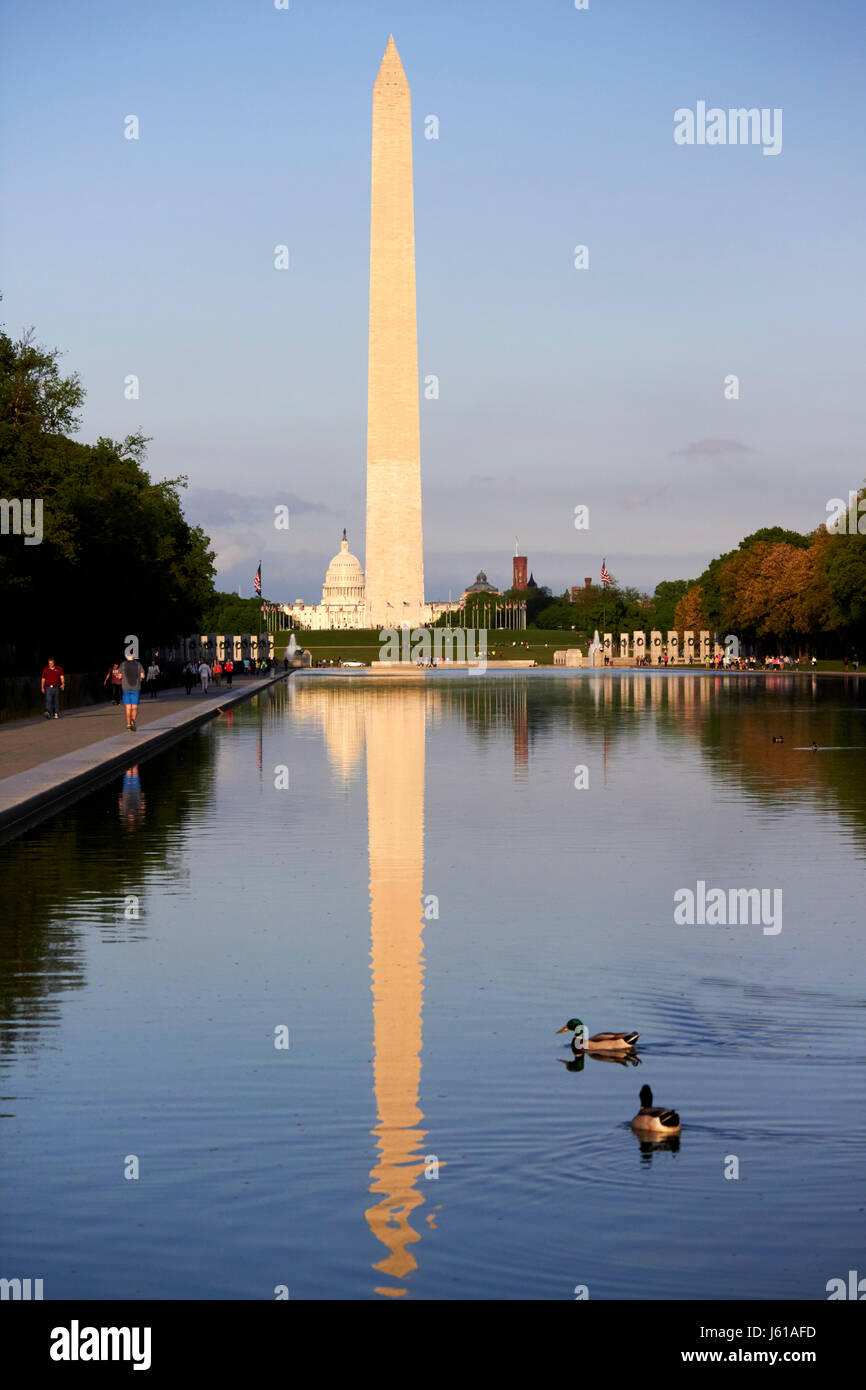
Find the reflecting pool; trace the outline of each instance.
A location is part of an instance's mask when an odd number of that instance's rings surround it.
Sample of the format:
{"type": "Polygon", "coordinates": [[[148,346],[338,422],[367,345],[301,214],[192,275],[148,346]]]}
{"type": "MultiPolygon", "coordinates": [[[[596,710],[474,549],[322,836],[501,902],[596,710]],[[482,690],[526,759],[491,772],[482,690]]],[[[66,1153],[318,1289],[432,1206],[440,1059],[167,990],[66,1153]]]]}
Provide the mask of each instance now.
{"type": "Polygon", "coordinates": [[[0,851],[0,1202],[4,1232],[0,1276],[43,1278],[45,1298],[449,1298],[723,1298],[826,1298],[826,1281],[863,1266],[866,1195],[866,990],[863,919],[866,840],[866,678],[537,671],[395,680],[308,674],[272,688],[0,851]],[[777,918],[675,920],[683,893],[745,903],[752,888],[779,894],[777,918]],[[574,1016],[594,1031],[640,1031],[634,1055],[574,1057],[560,1026],[574,1016]],[[682,1115],[682,1135],[648,1142],[630,1129],[642,1083],[682,1115]]]}

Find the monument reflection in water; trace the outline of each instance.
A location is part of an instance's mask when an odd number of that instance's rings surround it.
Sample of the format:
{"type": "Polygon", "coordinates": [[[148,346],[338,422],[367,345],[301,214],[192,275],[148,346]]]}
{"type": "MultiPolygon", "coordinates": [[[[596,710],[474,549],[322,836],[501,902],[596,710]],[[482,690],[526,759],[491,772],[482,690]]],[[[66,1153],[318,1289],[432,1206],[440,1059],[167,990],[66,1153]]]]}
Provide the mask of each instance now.
{"type": "MultiPolygon", "coordinates": [[[[379,1120],[373,1132],[377,1140],[378,1160],[372,1171],[370,1191],[378,1200],[365,1213],[372,1232],[391,1252],[375,1268],[397,1279],[404,1279],[417,1265],[412,1247],[421,1237],[409,1219],[425,1200],[417,1184],[425,1169],[424,1156],[418,1152],[426,1133],[418,1128],[424,1116],[419,1104],[422,1050],[424,806],[425,752],[425,702],[423,690],[373,693],[365,703],[371,932],[371,963],[374,1022],[374,1087],[379,1120]]],[[[382,1288],[378,1291],[397,1297],[404,1289],[382,1288]]]]}
{"type": "MultiPolygon", "coordinates": [[[[332,768],[344,777],[350,775],[366,748],[371,953],[374,1035],[373,1081],[378,1121],[373,1131],[378,1157],[370,1175],[370,1194],[376,1199],[365,1213],[370,1229],[389,1253],[372,1267],[400,1282],[418,1267],[414,1247],[422,1237],[412,1215],[424,1204],[425,1131],[420,1128],[424,1115],[419,1103],[422,1047],[425,728],[429,695],[422,687],[381,688],[365,681],[363,687],[345,684],[303,685],[295,691],[295,710],[302,719],[308,711],[321,723],[332,768]]],[[[408,1292],[404,1286],[378,1286],[379,1294],[397,1298],[408,1292]]]]}

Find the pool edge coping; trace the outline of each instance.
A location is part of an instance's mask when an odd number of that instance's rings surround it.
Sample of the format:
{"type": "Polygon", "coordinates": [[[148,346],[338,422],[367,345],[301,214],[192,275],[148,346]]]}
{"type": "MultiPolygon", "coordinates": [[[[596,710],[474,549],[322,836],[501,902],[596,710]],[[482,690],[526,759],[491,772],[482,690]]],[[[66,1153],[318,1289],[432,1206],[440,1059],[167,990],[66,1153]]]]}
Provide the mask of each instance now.
{"type": "Polygon", "coordinates": [[[134,744],[127,733],[115,734],[0,780],[0,846],[62,811],[130,764],[130,753],[135,751],[135,764],[144,762],[218,716],[222,711],[258,694],[294,674],[292,670],[235,690],[191,711],[182,710],[163,716],[136,732],[134,744]]]}

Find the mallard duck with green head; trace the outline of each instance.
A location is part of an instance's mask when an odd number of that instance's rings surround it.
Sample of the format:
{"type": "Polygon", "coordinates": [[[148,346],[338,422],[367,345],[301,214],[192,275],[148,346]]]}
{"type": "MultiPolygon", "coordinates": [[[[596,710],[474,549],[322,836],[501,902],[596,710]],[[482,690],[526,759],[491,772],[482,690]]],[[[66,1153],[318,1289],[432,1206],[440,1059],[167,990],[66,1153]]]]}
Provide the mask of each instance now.
{"type": "Polygon", "coordinates": [[[585,1025],[579,1018],[572,1018],[557,1033],[571,1031],[573,1035],[571,1042],[572,1051],[576,1054],[586,1051],[615,1051],[624,1052],[632,1049],[639,1037],[639,1032],[602,1032],[589,1036],[585,1025]]]}
{"type": "Polygon", "coordinates": [[[678,1134],[682,1128],[679,1114],[675,1110],[653,1106],[653,1097],[651,1089],[648,1085],[643,1085],[640,1091],[641,1108],[631,1121],[631,1125],[634,1130],[667,1135],[678,1134]]]}

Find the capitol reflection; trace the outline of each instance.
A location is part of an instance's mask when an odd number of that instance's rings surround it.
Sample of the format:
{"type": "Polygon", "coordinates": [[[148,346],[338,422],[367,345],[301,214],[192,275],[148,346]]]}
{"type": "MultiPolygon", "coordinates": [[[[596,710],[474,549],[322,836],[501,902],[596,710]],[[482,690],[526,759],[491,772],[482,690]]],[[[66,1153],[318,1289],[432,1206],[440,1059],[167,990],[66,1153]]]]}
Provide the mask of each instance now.
{"type": "Polygon", "coordinates": [[[417,1247],[421,1239],[421,1209],[425,1202],[425,1132],[420,1101],[422,1036],[425,729],[430,696],[423,686],[387,688],[369,683],[299,684],[293,701],[296,717],[320,723],[332,772],[343,785],[354,777],[363,749],[366,753],[371,941],[370,961],[374,1036],[373,1085],[378,1120],[372,1132],[377,1154],[368,1178],[371,1202],[364,1213],[371,1232],[385,1252],[372,1266],[383,1278],[375,1292],[392,1299],[407,1294],[406,1280],[418,1266],[417,1247]]]}

